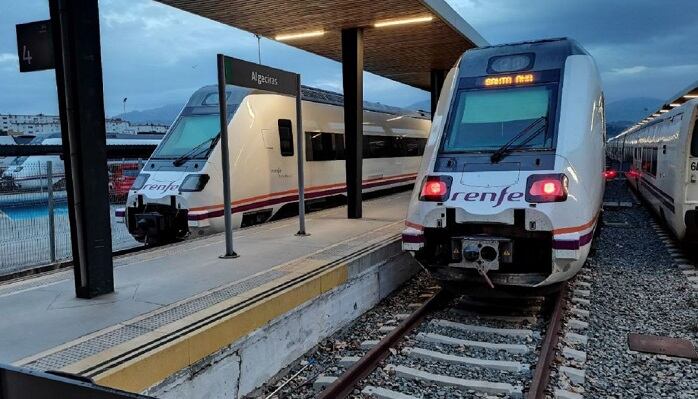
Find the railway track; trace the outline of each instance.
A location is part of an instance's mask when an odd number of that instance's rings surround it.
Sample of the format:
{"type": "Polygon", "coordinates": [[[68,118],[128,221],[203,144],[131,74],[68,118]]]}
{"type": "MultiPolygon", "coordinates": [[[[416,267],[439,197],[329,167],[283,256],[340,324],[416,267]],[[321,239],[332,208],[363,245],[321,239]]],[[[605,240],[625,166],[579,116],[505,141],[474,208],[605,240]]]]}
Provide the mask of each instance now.
{"type": "Polygon", "coordinates": [[[337,377],[321,375],[315,381],[315,387],[327,386],[318,394],[321,399],[334,399],[360,396],[395,399],[407,399],[421,397],[414,390],[399,388],[410,384],[443,388],[446,398],[456,393],[460,396],[484,396],[524,398],[543,398],[548,382],[564,313],[567,284],[560,291],[547,297],[526,297],[513,299],[455,299],[437,288],[423,293],[424,303],[413,305],[414,311],[409,314],[385,315],[389,320],[401,320],[398,324],[381,326],[380,332],[386,334],[380,341],[366,341],[360,346],[368,350],[361,358],[348,356],[341,358],[336,368],[346,370],[337,377]]]}

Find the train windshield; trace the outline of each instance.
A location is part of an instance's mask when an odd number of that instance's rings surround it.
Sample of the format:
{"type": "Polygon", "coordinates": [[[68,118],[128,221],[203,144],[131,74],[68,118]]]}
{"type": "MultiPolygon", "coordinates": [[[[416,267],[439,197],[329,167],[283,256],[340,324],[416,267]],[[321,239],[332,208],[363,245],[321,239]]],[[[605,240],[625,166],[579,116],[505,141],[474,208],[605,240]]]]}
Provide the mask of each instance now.
{"type": "Polygon", "coordinates": [[[21,156],[16,158],[9,164],[12,166],[18,166],[23,164],[29,157],[27,156],[21,156]]]}
{"type": "Polygon", "coordinates": [[[489,90],[465,90],[458,93],[452,119],[443,141],[441,151],[445,153],[472,152],[488,152],[497,150],[529,127],[529,131],[523,134],[513,143],[517,150],[536,150],[552,148],[553,136],[549,127],[550,123],[535,124],[537,120],[550,121],[549,115],[553,106],[556,85],[548,85],[489,90]]]}
{"type": "Polygon", "coordinates": [[[192,114],[185,116],[181,116],[177,121],[167,136],[158,147],[154,154],[153,158],[160,159],[176,159],[188,153],[195,148],[200,147],[203,149],[195,154],[190,154],[192,159],[206,159],[210,150],[214,146],[202,146],[203,143],[210,142],[218,136],[220,131],[220,124],[219,113],[213,114],[192,114]]]}

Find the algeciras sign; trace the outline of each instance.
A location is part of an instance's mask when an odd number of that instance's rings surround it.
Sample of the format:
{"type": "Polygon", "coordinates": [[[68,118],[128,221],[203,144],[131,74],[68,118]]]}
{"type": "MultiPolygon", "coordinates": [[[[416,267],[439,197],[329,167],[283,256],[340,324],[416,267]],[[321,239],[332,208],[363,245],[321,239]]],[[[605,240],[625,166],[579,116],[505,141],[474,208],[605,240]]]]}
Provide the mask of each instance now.
{"type": "Polygon", "coordinates": [[[231,57],[226,56],[224,60],[225,62],[225,75],[226,83],[233,85],[247,88],[264,90],[282,94],[293,95],[297,95],[298,76],[297,74],[246,61],[231,57]]]}

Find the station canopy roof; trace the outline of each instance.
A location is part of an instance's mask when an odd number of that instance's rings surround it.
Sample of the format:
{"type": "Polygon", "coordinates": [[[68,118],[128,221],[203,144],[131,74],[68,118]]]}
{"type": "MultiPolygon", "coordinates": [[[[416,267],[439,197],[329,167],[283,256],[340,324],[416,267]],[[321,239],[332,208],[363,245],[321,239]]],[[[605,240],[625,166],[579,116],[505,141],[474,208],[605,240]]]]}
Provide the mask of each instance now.
{"type": "Polygon", "coordinates": [[[449,70],[467,49],[484,46],[488,44],[478,33],[443,0],[262,0],[258,1],[240,0],[156,0],[162,3],[268,38],[278,40],[309,52],[341,62],[341,30],[351,28],[364,28],[364,70],[412,86],[426,90],[430,89],[430,71],[434,69],[449,70]]]}

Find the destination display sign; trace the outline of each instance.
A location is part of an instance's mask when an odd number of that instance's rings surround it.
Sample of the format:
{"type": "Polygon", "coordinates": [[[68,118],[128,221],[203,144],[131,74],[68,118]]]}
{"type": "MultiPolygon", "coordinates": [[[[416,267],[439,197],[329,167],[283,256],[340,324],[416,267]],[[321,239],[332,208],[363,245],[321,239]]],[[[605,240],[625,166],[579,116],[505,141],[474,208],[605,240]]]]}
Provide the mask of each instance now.
{"type": "Polygon", "coordinates": [[[250,62],[226,56],[225,59],[225,79],[227,84],[248,88],[270,91],[282,94],[297,95],[298,79],[297,74],[250,62]]]}
{"type": "Polygon", "coordinates": [[[535,77],[533,73],[527,73],[525,74],[510,75],[498,76],[494,76],[485,78],[484,82],[484,86],[500,86],[517,85],[535,83],[535,77]]]}
{"type": "Polygon", "coordinates": [[[54,68],[54,58],[51,25],[50,20],[45,20],[16,25],[17,44],[20,72],[28,72],[52,69],[54,68]]]}

